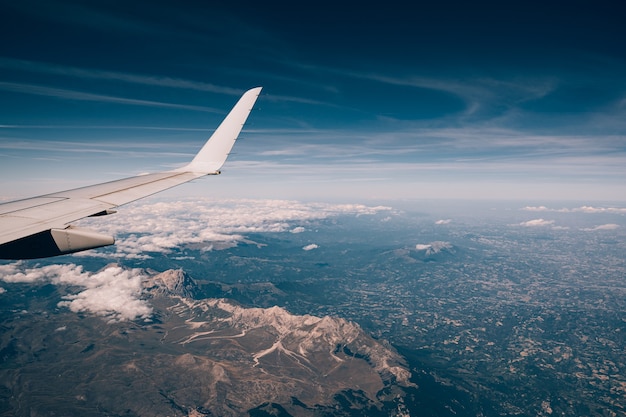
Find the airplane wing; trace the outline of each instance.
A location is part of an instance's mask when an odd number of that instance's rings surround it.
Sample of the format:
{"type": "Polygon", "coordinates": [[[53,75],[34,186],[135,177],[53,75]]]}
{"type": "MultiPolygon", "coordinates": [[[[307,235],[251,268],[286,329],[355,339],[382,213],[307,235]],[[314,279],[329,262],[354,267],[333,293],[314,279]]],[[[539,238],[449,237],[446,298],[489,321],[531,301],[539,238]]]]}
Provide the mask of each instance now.
{"type": "Polygon", "coordinates": [[[190,163],[185,166],[175,170],[143,175],[7,203],[0,204],[0,259],[30,259],[47,257],[71,253],[113,244],[113,237],[85,229],[71,226],[70,223],[86,217],[104,215],[115,213],[114,208],[206,175],[216,175],[226,160],[261,91],[261,86],[248,91],[244,94],[190,163]]]}

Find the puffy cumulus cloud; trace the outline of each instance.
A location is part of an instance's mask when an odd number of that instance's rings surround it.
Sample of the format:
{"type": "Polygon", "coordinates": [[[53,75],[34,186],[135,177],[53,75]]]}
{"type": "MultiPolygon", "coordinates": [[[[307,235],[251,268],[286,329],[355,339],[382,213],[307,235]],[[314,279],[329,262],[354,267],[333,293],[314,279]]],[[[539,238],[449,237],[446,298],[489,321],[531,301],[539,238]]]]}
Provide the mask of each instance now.
{"type": "Polygon", "coordinates": [[[308,251],[319,248],[320,247],[316,244],[311,244],[304,246],[302,249],[306,251],[308,251]]]}
{"type": "Polygon", "coordinates": [[[451,219],[440,219],[435,222],[436,225],[445,225],[451,223],[451,219]]]}
{"type": "Polygon", "coordinates": [[[63,301],[59,302],[59,307],[66,307],[75,312],[85,312],[104,317],[110,322],[124,321],[150,317],[152,309],[145,300],[141,300],[143,272],[138,269],[124,269],[118,266],[110,266],[96,273],[82,271],[82,267],[73,264],[61,265],[56,264],[32,268],[26,268],[23,263],[19,262],[0,266],[0,280],[12,283],[50,282],[55,285],[69,285],[83,288],[78,293],[65,296],[63,301]]]}
{"type": "Polygon", "coordinates": [[[591,228],[584,228],[580,230],[587,231],[591,231],[610,230],[614,230],[620,228],[620,225],[616,224],[603,224],[605,225],[601,225],[591,228]]]}
{"type": "Polygon", "coordinates": [[[6,292],[6,289],[5,289],[1,287],[0,288],[0,294],[2,294],[6,292]]]}
{"type": "Polygon", "coordinates": [[[520,226],[527,227],[538,227],[549,226],[554,224],[554,220],[545,220],[541,218],[539,219],[530,220],[528,221],[519,223],[520,226]]]}
{"type": "Polygon", "coordinates": [[[549,209],[545,206],[527,206],[523,208],[522,209],[522,210],[529,211],[537,212],[548,211],[554,211],[549,209]]]}
{"type": "Polygon", "coordinates": [[[82,267],[71,264],[67,265],[52,265],[36,268],[24,268],[21,262],[4,265],[0,265],[0,279],[9,283],[17,283],[50,282],[58,284],[67,283],[67,284],[78,283],[89,276],[82,271],[82,267]]]}
{"type": "MultiPolygon", "coordinates": [[[[342,215],[371,215],[382,212],[391,212],[391,207],[379,206],[373,207],[357,204],[306,203],[286,200],[226,200],[214,201],[207,199],[195,200],[144,202],[123,207],[118,214],[96,218],[91,218],[82,222],[83,226],[117,237],[114,256],[129,258],[146,258],[151,253],[167,253],[180,246],[193,244],[203,246],[208,250],[235,246],[239,242],[245,241],[247,234],[285,232],[299,233],[305,230],[304,226],[294,227],[293,223],[305,223],[342,215]]],[[[82,253],[82,256],[101,256],[101,252],[90,251],[82,253]]]]}

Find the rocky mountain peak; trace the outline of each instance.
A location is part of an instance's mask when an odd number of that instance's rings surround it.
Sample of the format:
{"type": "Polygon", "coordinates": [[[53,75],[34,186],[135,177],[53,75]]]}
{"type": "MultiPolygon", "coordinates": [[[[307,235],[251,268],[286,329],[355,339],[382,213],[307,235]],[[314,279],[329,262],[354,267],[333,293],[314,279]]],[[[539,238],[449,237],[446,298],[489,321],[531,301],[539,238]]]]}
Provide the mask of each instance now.
{"type": "Polygon", "coordinates": [[[154,295],[174,295],[189,298],[193,298],[200,292],[197,283],[185,272],[181,269],[175,270],[171,269],[158,274],[148,279],[144,284],[144,288],[154,295]]]}

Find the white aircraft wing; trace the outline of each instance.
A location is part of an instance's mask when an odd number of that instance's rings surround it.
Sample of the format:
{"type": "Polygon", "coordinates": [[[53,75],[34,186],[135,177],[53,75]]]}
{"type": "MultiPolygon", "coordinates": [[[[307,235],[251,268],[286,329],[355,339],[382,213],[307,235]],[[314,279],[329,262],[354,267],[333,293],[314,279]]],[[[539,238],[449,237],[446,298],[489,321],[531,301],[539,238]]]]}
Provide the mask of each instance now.
{"type": "Polygon", "coordinates": [[[88,230],[71,226],[70,223],[86,217],[112,214],[114,208],[206,175],[216,175],[226,160],[261,90],[261,86],[246,92],[189,164],[176,170],[143,175],[7,203],[0,204],[0,259],[31,259],[61,255],[113,244],[113,237],[88,230]]]}

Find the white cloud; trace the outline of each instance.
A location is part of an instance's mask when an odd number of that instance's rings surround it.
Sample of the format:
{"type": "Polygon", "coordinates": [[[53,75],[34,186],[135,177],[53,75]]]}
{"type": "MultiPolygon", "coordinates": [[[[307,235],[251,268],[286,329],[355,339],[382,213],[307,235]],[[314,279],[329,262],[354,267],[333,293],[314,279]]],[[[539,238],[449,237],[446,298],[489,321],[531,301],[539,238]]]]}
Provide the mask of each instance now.
{"type": "Polygon", "coordinates": [[[316,244],[311,244],[304,246],[302,249],[306,251],[308,251],[319,248],[320,247],[316,244]]]}
{"type": "Polygon", "coordinates": [[[622,214],[626,214],[626,208],[609,207],[605,208],[601,207],[584,206],[571,210],[576,212],[591,213],[603,213],[622,214]]]}
{"type": "Polygon", "coordinates": [[[438,220],[434,223],[437,225],[443,225],[451,223],[451,219],[440,219],[442,220],[438,220]]]}
{"type": "Polygon", "coordinates": [[[605,225],[601,225],[591,228],[585,228],[580,230],[587,231],[591,231],[610,230],[614,230],[620,228],[620,225],[616,224],[603,224],[605,225]]]}
{"type": "Polygon", "coordinates": [[[2,294],[6,292],[6,289],[5,289],[1,287],[0,288],[0,294],[2,294]]]}
{"type": "Polygon", "coordinates": [[[528,227],[538,227],[549,226],[555,223],[554,222],[553,220],[545,220],[541,218],[540,219],[536,219],[527,221],[526,222],[522,222],[518,225],[528,227]]]}
{"type": "Polygon", "coordinates": [[[527,207],[522,208],[522,210],[529,211],[541,212],[542,211],[555,211],[549,209],[545,206],[525,206],[527,207]]]}
{"type": "Polygon", "coordinates": [[[614,207],[603,207],[583,206],[575,208],[565,208],[555,209],[549,208],[545,206],[527,206],[521,209],[525,211],[542,212],[549,212],[572,213],[585,213],[594,214],[598,213],[621,214],[626,214],[626,208],[614,207]]]}
{"type": "Polygon", "coordinates": [[[417,251],[425,251],[426,255],[430,255],[438,253],[444,250],[450,250],[454,247],[450,242],[440,241],[435,241],[428,244],[416,244],[415,247],[417,251]]]}
{"type": "Polygon", "coordinates": [[[49,282],[55,285],[69,285],[83,288],[78,293],[65,296],[63,301],[59,303],[59,307],[66,307],[75,312],[86,312],[105,317],[110,322],[147,318],[152,314],[152,309],[145,300],[141,300],[142,287],[141,282],[144,275],[139,269],[124,269],[118,266],[110,266],[96,273],[84,272],[82,267],[73,264],[63,265],[56,264],[35,268],[25,268],[21,262],[0,266],[0,279],[6,282],[16,283],[49,282]]]}
{"type": "MultiPolygon", "coordinates": [[[[342,215],[370,215],[385,211],[391,211],[390,207],[379,206],[373,207],[357,204],[304,203],[286,200],[228,200],[214,201],[206,199],[177,201],[158,201],[151,204],[144,202],[124,207],[117,214],[100,218],[91,218],[83,221],[83,226],[116,236],[115,254],[109,256],[129,258],[147,258],[152,253],[169,253],[175,248],[185,245],[194,244],[209,250],[236,246],[238,242],[246,241],[246,235],[254,233],[279,233],[284,232],[299,233],[305,230],[306,222],[312,222],[342,215]],[[294,221],[305,225],[294,227],[294,221]]],[[[77,256],[102,256],[102,252],[88,251],[77,256]]]]}

